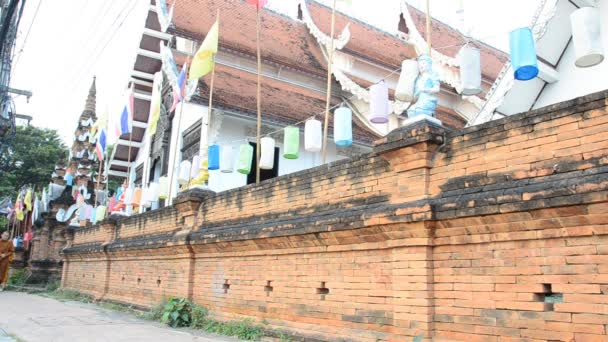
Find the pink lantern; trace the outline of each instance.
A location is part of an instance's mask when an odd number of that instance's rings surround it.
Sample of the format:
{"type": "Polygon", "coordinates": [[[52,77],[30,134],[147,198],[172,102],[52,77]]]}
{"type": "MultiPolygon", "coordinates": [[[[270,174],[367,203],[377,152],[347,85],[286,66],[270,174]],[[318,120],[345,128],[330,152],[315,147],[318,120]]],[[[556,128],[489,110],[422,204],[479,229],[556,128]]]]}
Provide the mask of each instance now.
{"type": "Polygon", "coordinates": [[[370,87],[370,114],[369,118],[370,122],[377,124],[383,124],[388,122],[389,107],[388,88],[386,83],[383,79],[380,83],[375,84],[370,87]]]}

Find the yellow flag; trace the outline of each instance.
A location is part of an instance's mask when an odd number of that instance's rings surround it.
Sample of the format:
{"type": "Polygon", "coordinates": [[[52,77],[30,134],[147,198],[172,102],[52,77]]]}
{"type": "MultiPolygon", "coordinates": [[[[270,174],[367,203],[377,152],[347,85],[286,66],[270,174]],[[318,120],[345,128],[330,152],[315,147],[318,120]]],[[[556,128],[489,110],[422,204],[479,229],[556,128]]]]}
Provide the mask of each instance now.
{"type": "Polygon", "coordinates": [[[162,72],[157,72],[154,77],[154,81],[153,86],[151,99],[150,116],[150,121],[148,129],[148,135],[151,136],[155,134],[157,129],[157,125],[160,118],[161,107],[162,101],[161,95],[162,89],[163,76],[162,72]]]}
{"type": "Polygon", "coordinates": [[[32,193],[31,189],[28,189],[25,196],[24,201],[24,203],[27,209],[27,211],[32,211],[32,193]]]}
{"type": "Polygon", "coordinates": [[[97,119],[90,129],[90,134],[91,138],[96,137],[96,133],[102,129],[107,127],[107,119],[108,117],[107,108],[105,112],[100,116],[97,119]]]}
{"type": "Polygon", "coordinates": [[[17,199],[15,203],[15,212],[17,220],[22,221],[23,221],[24,217],[24,215],[22,205],[20,202],[21,200],[21,192],[19,192],[17,199]]]}
{"type": "Polygon", "coordinates": [[[188,79],[191,80],[197,79],[206,75],[212,71],[214,61],[213,56],[218,52],[219,30],[219,22],[216,20],[204,40],[194,57],[190,67],[188,79]]]}

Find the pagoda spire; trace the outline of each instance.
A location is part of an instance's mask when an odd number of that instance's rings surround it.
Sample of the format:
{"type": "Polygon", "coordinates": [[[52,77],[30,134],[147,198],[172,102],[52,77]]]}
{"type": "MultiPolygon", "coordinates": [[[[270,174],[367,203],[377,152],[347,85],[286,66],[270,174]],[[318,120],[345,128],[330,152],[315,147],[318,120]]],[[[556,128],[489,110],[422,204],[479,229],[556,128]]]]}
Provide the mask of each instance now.
{"type": "Polygon", "coordinates": [[[85,107],[83,112],[81,116],[81,118],[87,115],[88,113],[88,116],[94,119],[96,118],[95,112],[96,108],[96,78],[94,75],[93,80],[85,103],[85,107]]]}

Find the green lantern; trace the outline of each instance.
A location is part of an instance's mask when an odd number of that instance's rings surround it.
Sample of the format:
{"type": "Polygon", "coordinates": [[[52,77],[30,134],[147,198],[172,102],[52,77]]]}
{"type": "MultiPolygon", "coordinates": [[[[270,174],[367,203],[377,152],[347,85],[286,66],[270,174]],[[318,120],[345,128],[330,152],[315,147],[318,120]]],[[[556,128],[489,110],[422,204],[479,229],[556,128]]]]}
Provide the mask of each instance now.
{"type": "Polygon", "coordinates": [[[239,154],[237,164],[237,171],[242,174],[248,175],[251,171],[251,166],[253,158],[253,153],[254,151],[252,146],[248,144],[241,144],[239,150],[239,154]]]}
{"type": "Polygon", "coordinates": [[[288,126],[284,128],[284,158],[289,159],[297,159],[299,151],[299,128],[294,126],[288,126]]]}

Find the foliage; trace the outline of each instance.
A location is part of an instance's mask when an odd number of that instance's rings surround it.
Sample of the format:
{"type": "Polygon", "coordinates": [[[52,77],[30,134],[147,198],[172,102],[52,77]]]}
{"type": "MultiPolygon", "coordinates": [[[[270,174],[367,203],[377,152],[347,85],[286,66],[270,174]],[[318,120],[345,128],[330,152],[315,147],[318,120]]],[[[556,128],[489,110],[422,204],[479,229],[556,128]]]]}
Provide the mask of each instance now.
{"type": "Polygon", "coordinates": [[[0,197],[8,196],[14,200],[19,189],[23,186],[28,184],[40,189],[48,184],[52,172],[56,163],[60,160],[67,158],[67,150],[56,131],[47,129],[30,126],[18,126],[14,143],[0,157],[0,197]]]}
{"type": "Polygon", "coordinates": [[[5,231],[7,231],[9,227],[8,228],[9,221],[6,216],[2,215],[0,215],[0,234],[5,231]]]}
{"type": "Polygon", "coordinates": [[[242,340],[257,341],[264,335],[264,331],[262,327],[254,324],[249,320],[221,322],[208,317],[208,310],[201,306],[192,303],[184,298],[170,298],[169,300],[156,306],[149,311],[144,317],[153,320],[158,320],[173,327],[188,327],[202,330],[212,333],[229,336],[235,336],[242,340]]]}
{"type": "Polygon", "coordinates": [[[9,278],[7,283],[8,285],[17,286],[23,286],[26,282],[29,277],[29,275],[26,269],[16,269],[9,278]]]}
{"type": "Polygon", "coordinates": [[[194,304],[192,304],[191,317],[191,322],[190,327],[196,329],[200,329],[204,326],[206,321],[208,320],[207,315],[208,317],[208,310],[205,308],[201,306],[194,304]]]}
{"type": "Polygon", "coordinates": [[[151,308],[149,311],[142,315],[142,318],[149,320],[155,321],[159,321],[162,319],[164,308],[168,301],[164,301],[160,303],[151,308]]]}
{"type": "Polygon", "coordinates": [[[264,332],[261,326],[255,325],[249,320],[221,322],[212,320],[207,320],[203,326],[202,329],[208,332],[229,336],[235,336],[242,340],[255,341],[259,340],[264,334],[264,332]]]}
{"type": "Polygon", "coordinates": [[[45,295],[63,302],[68,301],[76,301],[86,303],[90,303],[93,301],[91,297],[74,290],[59,289],[52,292],[45,293],[47,294],[45,295]]]}
{"type": "Polygon", "coordinates": [[[171,326],[172,327],[183,327],[190,326],[191,318],[191,313],[192,309],[191,304],[187,299],[183,298],[170,298],[163,308],[163,314],[161,318],[162,322],[171,326]]]}
{"type": "Polygon", "coordinates": [[[60,281],[56,280],[51,280],[46,284],[45,289],[48,292],[54,292],[59,290],[60,285],[60,281]]]}

